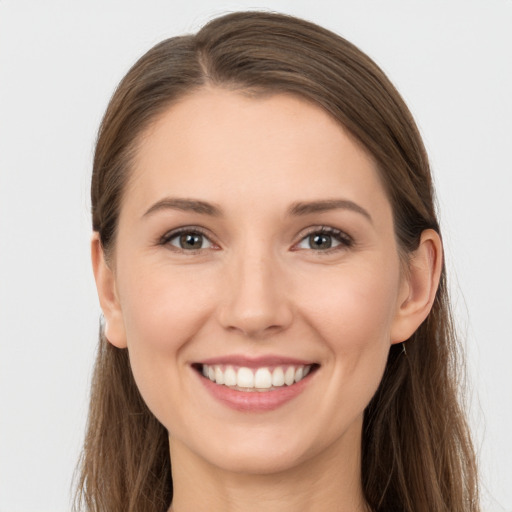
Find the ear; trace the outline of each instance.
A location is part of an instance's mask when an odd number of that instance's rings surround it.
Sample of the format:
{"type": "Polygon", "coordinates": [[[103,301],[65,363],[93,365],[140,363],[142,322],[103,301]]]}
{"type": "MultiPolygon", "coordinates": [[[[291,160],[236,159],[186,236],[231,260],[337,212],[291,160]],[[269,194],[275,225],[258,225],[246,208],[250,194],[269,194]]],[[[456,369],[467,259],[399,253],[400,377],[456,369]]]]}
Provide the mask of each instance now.
{"type": "Polygon", "coordinates": [[[95,232],[92,237],[91,244],[91,256],[94,275],[101,308],[105,319],[104,332],[106,339],[113,345],[119,348],[126,348],[127,344],[122,312],[117,292],[114,272],[108,264],[105,257],[104,251],[99,238],[99,234],[95,232]]]}
{"type": "Polygon", "coordinates": [[[391,329],[391,343],[397,343],[407,340],[418,328],[428,315],[433,304],[439,283],[443,263],[442,244],[439,234],[435,230],[428,229],[422,233],[419,246],[410,257],[409,266],[404,276],[397,307],[396,315],[391,329]]]}

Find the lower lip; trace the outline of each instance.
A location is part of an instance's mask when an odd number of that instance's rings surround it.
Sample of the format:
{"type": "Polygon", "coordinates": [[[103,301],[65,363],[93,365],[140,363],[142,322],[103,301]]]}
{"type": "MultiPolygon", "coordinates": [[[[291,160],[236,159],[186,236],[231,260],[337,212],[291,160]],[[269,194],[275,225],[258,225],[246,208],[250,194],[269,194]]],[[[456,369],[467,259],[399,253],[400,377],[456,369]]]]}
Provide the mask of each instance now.
{"type": "Polygon", "coordinates": [[[249,412],[264,412],[274,410],[282,406],[296,397],[303,391],[310,381],[311,373],[298,382],[290,386],[285,386],[269,391],[255,391],[247,392],[235,390],[223,385],[219,385],[200,375],[198,375],[201,381],[206,388],[214,397],[225,405],[238,411],[249,412]]]}

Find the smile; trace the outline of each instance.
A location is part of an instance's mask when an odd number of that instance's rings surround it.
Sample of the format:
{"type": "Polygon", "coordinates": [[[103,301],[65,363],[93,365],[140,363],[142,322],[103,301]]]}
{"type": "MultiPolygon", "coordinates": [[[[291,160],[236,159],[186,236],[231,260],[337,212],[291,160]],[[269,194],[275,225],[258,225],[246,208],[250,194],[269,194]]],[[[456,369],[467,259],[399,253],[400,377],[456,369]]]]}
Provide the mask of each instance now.
{"type": "Polygon", "coordinates": [[[317,365],[310,364],[306,365],[286,365],[271,367],[266,366],[257,368],[242,367],[238,367],[230,365],[212,365],[202,364],[201,369],[202,375],[216,384],[225,386],[238,391],[253,392],[264,392],[272,391],[286,386],[290,386],[299,382],[307,376],[317,365]]]}
{"type": "Polygon", "coordinates": [[[252,359],[235,356],[226,356],[197,363],[191,364],[202,384],[209,394],[223,405],[235,410],[246,413],[261,413],[274,410],[283,406],[303,393],[310,383],[320,367],[318,363],[271,356],[252,359]]]}

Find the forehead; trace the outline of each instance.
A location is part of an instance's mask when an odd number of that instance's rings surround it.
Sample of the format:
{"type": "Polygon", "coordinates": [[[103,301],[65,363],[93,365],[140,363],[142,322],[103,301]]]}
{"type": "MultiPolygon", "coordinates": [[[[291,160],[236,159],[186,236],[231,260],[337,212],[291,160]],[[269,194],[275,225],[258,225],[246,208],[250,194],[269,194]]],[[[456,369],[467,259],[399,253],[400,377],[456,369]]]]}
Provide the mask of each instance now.
{"type": "Polygon", "coordinates": [[[145,205],[163,195],[186,197],[201,197],[212,201],[229,203],[239,199],[245,203],[266,204],[272,199],[284,202],[313,200],[334,196],[358,196],[360,200],[387,202],[374,161],[367,151],[337,122],[320,107],[294,95],[278,94],[253,97],[241,93],[215,88],[199,90],[169,107],[146,131],[140,141],[133,165],[130,181],[125,194],[125,201],[137,200],[145,205]]]}

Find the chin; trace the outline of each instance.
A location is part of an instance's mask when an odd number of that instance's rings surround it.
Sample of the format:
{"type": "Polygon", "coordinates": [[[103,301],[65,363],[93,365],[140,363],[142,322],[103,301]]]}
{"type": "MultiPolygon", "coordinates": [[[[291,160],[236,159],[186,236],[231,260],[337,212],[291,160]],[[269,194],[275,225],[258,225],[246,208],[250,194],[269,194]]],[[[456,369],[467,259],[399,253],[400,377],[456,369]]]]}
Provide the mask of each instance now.
{"type": "Polygon", "coordinates": [[[222,450],[222,455],[210,461],[214,465],[225,471],[242,475],[271,475],[295,469],[305,462],[307,458],[306,453],[290,449],[278,449],[272,448],[262,449],[252,446],[233,446],[226,450],[222,450]]]}
{"type": "Polygon", "coordinates": [[[307,428],[301,428],[296,424],[292,431],[282,425],[271,427],[261,424],[241,429],[227,429],[221,434],[216,435],[212,433],[205,442],[195,446],[192,450],[211,465],[228,472],[247,475],[268,475],[297,470],[306,463],[310,464],[316,457],[325,455],[330,446],[334,448],[332,439],[328,436],[319,435],[320,427],[309,424],[307,428]]]}

